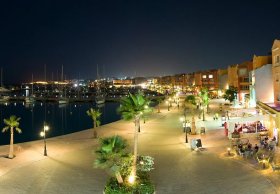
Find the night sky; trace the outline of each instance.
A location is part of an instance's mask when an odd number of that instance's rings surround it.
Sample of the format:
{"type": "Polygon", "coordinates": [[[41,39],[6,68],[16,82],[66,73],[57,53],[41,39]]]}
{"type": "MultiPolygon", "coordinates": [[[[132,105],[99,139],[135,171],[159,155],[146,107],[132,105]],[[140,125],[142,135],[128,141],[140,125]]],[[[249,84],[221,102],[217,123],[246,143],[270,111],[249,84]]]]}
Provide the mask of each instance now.
{"type": "Polygon", "coordinates": [[[180,1],[150,0],[146,1],[122,0],[76,1],[48,0],[31,1],[25,0],[18,1],[1,1],[0,6],[0,65],[3,69],[4,74],[3,79],[4,83],[13,83],[32,80],[30,75],[34,74],[34,80],[44,78],[44,65],[46,64],[48,79],[60,77],[62,64],[67,79],[79,78],[96,78],[96,65],[98,64],[102,77],[139,76],[157,76],[170,75],[178,73],[189,73],[194,71],[217,68],[225,68],[229,65],[235,64],[252,59],[252,55],[267,55],[271,50],[272,44],[274,39],[280,38],[280,19],[279,15],[280,1],[266,0],[218,1],[212,0],[207,1],[191,0],[180,1]]]}

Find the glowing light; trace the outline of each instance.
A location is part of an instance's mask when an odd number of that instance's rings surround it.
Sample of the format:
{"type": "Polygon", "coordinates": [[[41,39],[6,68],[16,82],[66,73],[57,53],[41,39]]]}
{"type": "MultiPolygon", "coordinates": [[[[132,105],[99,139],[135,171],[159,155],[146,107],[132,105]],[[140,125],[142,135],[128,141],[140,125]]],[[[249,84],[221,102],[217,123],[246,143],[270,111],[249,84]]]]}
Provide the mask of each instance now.
{"type": "Polygon", "coordinates": [[[45,136],[45,132],[41,131],[43,132],[40,132],[40,136],[43,137],[45,136]]]}
{"type": "Polygon", "coordinates": [[[45,131],[48,131],[49,130],[49,126],[45,125],[44,128],[45,131]]]}
{"type": "Polygon", "coordinates": [[[131,185],[132,184],[135,182],[135,176],[134,175],[130,175],[128,179],[128,181],[131,185]]]}

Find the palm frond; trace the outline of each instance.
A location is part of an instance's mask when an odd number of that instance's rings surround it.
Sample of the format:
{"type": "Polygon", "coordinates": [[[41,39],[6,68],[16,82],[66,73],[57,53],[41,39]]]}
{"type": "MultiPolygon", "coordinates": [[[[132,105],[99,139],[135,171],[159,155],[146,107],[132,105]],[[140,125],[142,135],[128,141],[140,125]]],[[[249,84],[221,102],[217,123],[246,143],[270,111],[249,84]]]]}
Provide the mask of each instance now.
{"type": "Polygon", "coordinates": [[[7,130],[11,127],[7,126],[3,128],[2,131],[3,132],[9,131],[7,130]]]}
{"type": "Polygon", "coordinates": [[[19,126],[19,122],[21,118],[19,117],[14,116],[16,115],[12,115],[8,118],[3,120],[5,121],[4,122],[6,125],[6,127],[5,126],[2,131],[6,131],[7,129],[5,128],[7,127],[8,128],[12,128],[10,127],[14,128],[14,126],[19,133],[21,133],[21,129],[20,129],[18,127],[19,126]],[[17,128],[19,129],[19,130],[17,130],[17,128]]]}
{"type": "Polygon", "coordinates": [[[22,133],[22,130],[20,128],[16,127],[15,129],[18,133],[22,133]]]}

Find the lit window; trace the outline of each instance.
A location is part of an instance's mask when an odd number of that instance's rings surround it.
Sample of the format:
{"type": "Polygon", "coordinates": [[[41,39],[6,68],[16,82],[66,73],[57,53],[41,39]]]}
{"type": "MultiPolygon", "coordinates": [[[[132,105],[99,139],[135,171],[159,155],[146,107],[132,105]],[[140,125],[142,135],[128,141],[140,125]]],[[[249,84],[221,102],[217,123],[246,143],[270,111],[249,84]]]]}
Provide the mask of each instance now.
{"type": "Polygon", "coordinates": [[[213,75],[211,74],[207,77],[212,78],[213,78],[213,75]]]}
{"type": "Polygon", "coordinates": [[[275,57],[275,62],[278,63],[280,62],[280,56],[278,55],[276,56],[275,57]]]}
{"type": "Polygon", "coordinates": [[[205,75],[203,75],[202,78],[204,78],[204,79],[208,77],[205,75]]]}

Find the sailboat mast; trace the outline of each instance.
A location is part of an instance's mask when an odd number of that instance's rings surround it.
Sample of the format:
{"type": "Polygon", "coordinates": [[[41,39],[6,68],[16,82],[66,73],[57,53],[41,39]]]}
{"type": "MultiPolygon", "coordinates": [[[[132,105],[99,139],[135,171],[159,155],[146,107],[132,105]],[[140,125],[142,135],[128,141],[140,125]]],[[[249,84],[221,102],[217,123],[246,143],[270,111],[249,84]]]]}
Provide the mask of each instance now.
{"type": "Polygon", "coordinates": [[[47,85],[46,80],[47,82],[46,75],[46,64],[44,64],[44,77],[45,81],[44,79],[45,83],[45,95],[46,93],[46,89],[47,85]]]}
{"type": "Polygon", "coordinates": [[[62,71],[61,76],[61,80],[63,83],[63,64],[62,66],[62,71]]]}
{"type": "Polygon", "coordinates": [[[99,80],[99,72],[98,63],[97,66],[97,80],[99,80]]]}
{"type": "Polygon", "coordinates": [[[1,87],[3,87],[3,77],[2,79],[3,75],[3,68],[1,66],[1,87]]]}
{"type": "Polygon", "coordinates": [[[32,78],[31,89],[31,94],[33,98],[33,86],[34,82],[33,79],[33,72],[32,74],[32,78]]]}

